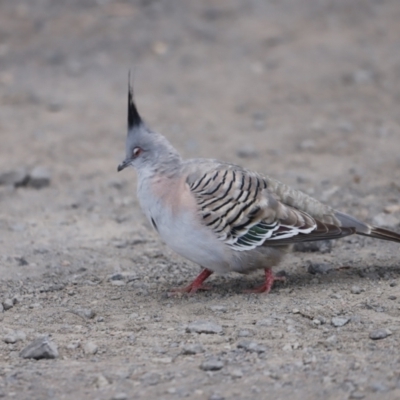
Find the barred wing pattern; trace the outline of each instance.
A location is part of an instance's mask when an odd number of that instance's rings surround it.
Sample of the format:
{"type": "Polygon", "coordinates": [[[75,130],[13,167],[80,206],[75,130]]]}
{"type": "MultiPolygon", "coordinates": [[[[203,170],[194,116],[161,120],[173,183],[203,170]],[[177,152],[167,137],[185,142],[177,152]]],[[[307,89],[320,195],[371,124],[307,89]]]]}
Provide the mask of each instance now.
{"type": "Polygon", "coordinates": [[[259,175],[229,164],[218,164],[206,172],[197,170],[188,176],[187,182],[197,202],[202,222],[212,230],[217,237],[233,249],[239,251],[250,250],[267,243],[272,244],[284,244],[300,234],[309,234],[323,225],[323,231],[327,233],[326,224],[320,224],[304,212],[283,204],[268,190],[268,181],[259,175]]]}

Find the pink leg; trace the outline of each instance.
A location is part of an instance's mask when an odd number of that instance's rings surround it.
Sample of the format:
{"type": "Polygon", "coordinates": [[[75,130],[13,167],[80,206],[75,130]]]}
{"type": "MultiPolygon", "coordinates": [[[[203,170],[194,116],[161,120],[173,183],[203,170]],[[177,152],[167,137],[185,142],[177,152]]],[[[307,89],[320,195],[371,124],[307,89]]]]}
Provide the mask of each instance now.
{"type": "Polygon", "coordinates": [[[264,284],[254,289],[244,291],[246,292],[244,293],[264,293],[268,294],[270,291],[275,281],[285,281],[286,279],[285,277],[275,276],[270,268],[266,268],[265,271],[265,280],[264,284]]]}
{"type": "Polygon", "coordinates": [[[214,272],[212,271],[207,269],[203,269],[202,271],[192,283],[185,287],[172,289],[171,292],[176,293],[186,293],[193,294],[199,290],[209,290],[209,287],[206,287],[202,285],[205,280],[214,272]]]}

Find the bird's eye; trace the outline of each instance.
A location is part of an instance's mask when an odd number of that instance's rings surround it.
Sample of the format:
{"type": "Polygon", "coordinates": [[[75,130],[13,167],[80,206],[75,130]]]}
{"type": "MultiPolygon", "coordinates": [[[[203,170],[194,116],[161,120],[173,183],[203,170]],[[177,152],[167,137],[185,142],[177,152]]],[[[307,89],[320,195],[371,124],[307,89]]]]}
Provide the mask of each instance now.
{"type": "Polygon", "coordinates": [[[141,153],[142,149],[138,147],[135,147],[132,152],[132,157],[135,158],[141,153]]]}

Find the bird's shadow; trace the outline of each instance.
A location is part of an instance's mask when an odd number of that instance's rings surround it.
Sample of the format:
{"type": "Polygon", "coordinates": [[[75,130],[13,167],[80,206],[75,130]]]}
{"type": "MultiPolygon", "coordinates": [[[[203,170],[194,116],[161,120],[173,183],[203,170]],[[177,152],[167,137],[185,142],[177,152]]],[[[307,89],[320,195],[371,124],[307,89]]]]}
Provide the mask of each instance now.
{"type": "MultiPolygon", "coordinates": [[[[281,288],[307,290],[307,288],[321,287],[321,285],[329,286],[330,283],[353,284],[359,284],[365,280],[374,281],[383,280],[391,283],[400,278],[400,265],[380,265],[382,266],[367,267],[347,266],[343,267],[333,268],[324,273],[310,273],[304,267],[294,268],[288,273],[284,271],[277,272],[277,275],[282,275],[286,277],[286,282],[275,282],[270,293],[279,293],[281,288]]],[[[234,273],[227,275],[214,275],[207,281],[207,285],[211,290],[197,292],[195,296],[212,297],[216,294],[225,295],[239,294],[249,290],[253,289],[263,283],[263,275],[254,274],[250,275],[239,275],[234,273]]],[[[165,291],[168,292],[169,288],[165,285],[165,291]]]]}

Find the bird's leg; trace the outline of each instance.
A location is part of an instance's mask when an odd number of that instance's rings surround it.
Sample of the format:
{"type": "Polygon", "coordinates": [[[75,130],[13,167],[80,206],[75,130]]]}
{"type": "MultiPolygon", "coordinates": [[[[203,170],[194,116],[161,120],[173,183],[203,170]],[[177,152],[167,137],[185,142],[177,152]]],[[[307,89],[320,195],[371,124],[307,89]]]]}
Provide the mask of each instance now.
{"type": "Polygon", "coordinates": [[[211,288],[202,285],[205,280],[214,272],[212,271],[207,269],[203,269],[202,271],[192,283],[185,287],[181,288],[176,288],[171,290],[172,293],[186,293],[193,294],[199,290],[208,290],[211,288]]]}
{"type": "Polygon", "coordinates": [[[285,277],[281,276],[275,276],[273,273],[271,268],[266,268],[265,271],[265,280],[264,284],[254,289],[244,291],[246,292],[244,293],[263,293],[268,294],[270,291],[275,281],[285,281],[286,279],[285,277]]]}

